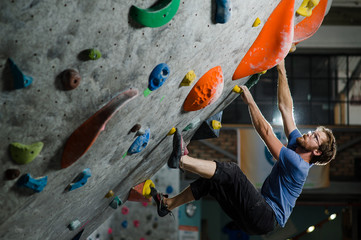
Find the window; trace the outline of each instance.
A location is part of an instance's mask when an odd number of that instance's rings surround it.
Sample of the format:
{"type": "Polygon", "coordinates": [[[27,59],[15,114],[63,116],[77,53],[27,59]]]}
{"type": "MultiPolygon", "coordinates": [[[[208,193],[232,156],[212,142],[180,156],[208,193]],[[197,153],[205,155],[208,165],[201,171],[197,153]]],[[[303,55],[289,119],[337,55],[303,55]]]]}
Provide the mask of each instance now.
{"type": "MultiPolygon", "coordinates": [[[[333,55],[321,54],[315,55],[293,54],[286,57],[286,65],[287,75],[291,93],[294,101],[294,110],[296,124],[303,125],[357,125],[361,124],[361,81],[361,56],[357,55],[333,55]]],[[[277,107],[277,73],[276,68],[268,70],[266,74],[262,75],[260,81],[251,90],[254,98],[263,114],[268,121],[275,124],[279,123],[279,113],[277,107]]],[[[223,122],[233,124],[247,124],[251,123],[247,107],[243,102],[241,98],[238,98],[226,108],[223,113],[223,122]]]]}

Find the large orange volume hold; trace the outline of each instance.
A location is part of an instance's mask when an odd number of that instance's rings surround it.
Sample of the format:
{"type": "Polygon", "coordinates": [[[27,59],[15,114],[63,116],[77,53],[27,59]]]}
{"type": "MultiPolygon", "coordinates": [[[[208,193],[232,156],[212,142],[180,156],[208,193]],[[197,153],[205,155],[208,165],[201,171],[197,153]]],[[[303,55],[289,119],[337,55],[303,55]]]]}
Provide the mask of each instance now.
{"type": "Polygon", "coordinates": [[[219,98],[222,93],[224,84],[223,81],[223,76],[222,67],[218,66],[211,69],[201,77],[192,89],[188,95],[184,103],[183,108],[186,111],[196,111],[201,109],[213,103],[219,98]]]}
{"type": "Polygon", "coordinates": [[[294,43],[298,43],[310,37],[318,30],[322,23],[326,11],[327,5],[328,0],[320,0],[320,2],[312,11],[312,15],[308,17],[307,17],[297,24],[294,29],[294,36],[293,41],[294,43]]]}
{"type": "Polygon", "coordinates": [[[286,57],[291,47],[294,31],[294,0],[282,0],[274,10],[268,19],[260,33],[238,66],[233,75],[232,79],[235,80],[267,70],[273,67],[286,57]]]}

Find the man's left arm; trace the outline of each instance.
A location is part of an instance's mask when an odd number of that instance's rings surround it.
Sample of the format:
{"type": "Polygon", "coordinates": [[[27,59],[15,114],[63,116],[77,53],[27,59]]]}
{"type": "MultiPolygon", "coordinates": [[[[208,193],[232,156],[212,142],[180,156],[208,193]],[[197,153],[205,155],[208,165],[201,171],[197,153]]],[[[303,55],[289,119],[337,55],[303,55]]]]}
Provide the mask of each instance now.
{"type": "Polygon", "coordinates": [[[243,100],[246,104],[248,104],[249,111],[253,125],[257,132],[260,136],[264,142],[275,159],[279,160],[279,155],[283,145],[280,141],[275,135],[271,126],[268,122],[264,117],[259,109],[247,87],[245,86],[240,86],[240,88],[244,91],[241,95],[243,100]]]}

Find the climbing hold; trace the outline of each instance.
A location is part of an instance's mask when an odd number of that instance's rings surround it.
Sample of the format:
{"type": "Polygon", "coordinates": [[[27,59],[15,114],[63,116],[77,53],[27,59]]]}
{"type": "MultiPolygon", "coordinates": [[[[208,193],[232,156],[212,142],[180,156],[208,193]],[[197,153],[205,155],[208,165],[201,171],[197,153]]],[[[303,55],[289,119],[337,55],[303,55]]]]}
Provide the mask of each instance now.
{"type": "Polygon", "coordinates": [[[93,144],[97,138],[99,136],[100,132],[104,130],[107,123],[118,110],[127,103],[133,99],[138,96],[138,89],[130,89],[121,93],[115,97],[106,105],[98,111],[73,132],[67,141],[64,150],[62,157],[61,168],[67,168],[75,162],[85,153],[86,153],[93,144]]]}
{"type": "Polygon", "coordinates": [[[237,84],[232,90],[232,91],[237,93],[241,93],[241,89],[237,84]]]}
{"type": "Polygon", "coordinates": [[[174,16],[178,10],[180,4],[180,0],[162,0],[157,2],[158,4],[150,8],[146,9],[142,9],[133,5],[130,9],[129,13],[133,20],[137,22],[142,25],[153,28],[159,27],[169,22],[174,16]]]}
{"type": "Polygon", "coordinates": [[[42,142],[38,142],[28,145],[23,144],[16,142],[14,142],[10,144],[10,150],[11,156],[14,161],[19,164],[25,164],[29,163],[35,159],[41,151],[43,147],[44,144],[42,142]]]}
{"type": "Polygon", "coordinates": [[[166,192],[167,194],[171,194],[173,191],[173,187],[169,185],[168,187],[167,185],[166,192]]]}
{"type": "Polygon", "coordinates": [[[149,90],[153,91],[157,89],[162,86],[169,76],[170,72],[168,65],[164,63],[160,63],[162,64],[159,64],[154,68],[149,77],[149,82],[148,86],[149,90]]]}
{"type": "Polygon", "coordinates": [[[66,70],[65,70],[60,74],[61,80],[65,90],[70,90],[74,89],[79,86],[81,80],[81,76],[80,75],[76,70],[72,69],[68,69],[66,70]]]}
{"type": "Polygon", "coordinates": [[[173,127],[168,133],[167,135],[169,136],[174,134],[176,132],[176,128],[173,127]]]}
{"type": "Polygon", "coordinates": [[[220,122],[216,120],[212,120],[212,128],[216,130],[220,129],[222,127],[221,122],[220,122]]]}
{"type": "Polygon", "coordinates": [[[127,228],[128,224],[128,223],[125,219],[121,224],[123,228],[127,228]]]}
{"type": "Polygon", "coordinates": [[[139,227],[140,223],[140,221],[138,220],[134,220],[133,223],[134,227],[137,228],[139,227]]]}
{"type": "Polygon", "coordinates": [[[157,229],[158,227],[158,223],[156,222],[154,222],[152,226],[154,228],[152,229],[157,229]]]}
{"type": "Polygon", "coordinates": [[[111,207],[114,209],[117,209],[118,207],[118,206],[122,205],[122,200],[117,196],[116,196],[109,205],[111,207]]]}
{"type": "Polygon", "coordinates": [[[187,125],[182,131],[187,131],[196,127],[200,123],[200,119],[197,117],[193,119],[192,122],[187,125]]]}
{"type": "Polygon", "coordinates": [[[148,202],[142,202],[141,205],[142,203],[143,207],[147,207],[148,206],[148,202]]]}
{"type": "Polygon", "coordinates": [[[109,227],[108,230],[108,234],[112,234],[113,232],[112,228],[109,227]]]}
{"type": "MultiPolygon", "coordinates": [[[[245,84],[248,88],[249,89],[250,89],[256,84],[257,84],[260,78],[260,76],[267,72],[267,70],[264,71],[260,73],[254,74],[253,74],[245,84]]],[[[237,93],[241,93],[243,92],[241,88],[240,87],[236,85],[233,89],[232,91],[237,93]]]]}
{"type": "Polygon", "coordinates": [[[151,187],[155,187],[154,183],[150,180],[149,179],[144,182],[137,185],[131,189],[129,194],[128,199],[129,201],[144,202],[150,202],[151,200],[151,194],[150,196],[151,191],[151,187]]]}
{"type": "Polygon", "coordinates": [[[88,52],[88,56],[90,60],[95,60],[99,59],[102,55],[99,50],[95,49],[89,49],[88,52]]]}
{"type": "Polygon", "coordinates": [[[291,47],[293,38],[294,18],[294,4],[295,0],[281,0],[268,19],[257,38],[252,45],[234,72],[232,79],[236,80],[271,68],[284,59],[291,47]]]}
{"type": "Polygon", "coordinates": [[[292,43],[291,50],[290,48],[289,53],[292,53],[296,51],[296,47],[297,48],[295,43],[292,43]]]}
{"type": "Polygon", "coordinates": [[[196,75],[194,71],[192,70],[188,72],[183,79],[180,85],[181,86],[190,86],[195,79],[196,79],[196,75]]]}
{"type": "Polygon", "coordinates": [[[134,141],[130,147],[127,152],[129,154],[133,154],[141,152],[147,145],[149,141],[150,135],[150,129],[146,129],[144,134],[142,135],[137,137],[135,141],[134,141]]]}
{"type": "Polygon", "coordinates": [[[297,10],[296,12],[300,15],[306,17],[308,17],[312,15],[312,9],[319,4],[319,0],[303,0],[302,4],[301,5],[297,10]]]}
{"type": "Polygon", "coordinates": [[[19,89],[28,87],[33,81],[33,78],[22,73],[22,72],[19,68],[10,57],[8,60],[11,72],[13,76],[13,81],[14,79],[13,85],[14,89],[19,89]]]}
{"type": "Polygon", "coordinates": [[[28,173],[19,178],[19,179],[17,182],[18,185],[21,186],[32,189],[33,190],[38,193],[42,191],[47,184],[47,176],[36,178],[32,178],[29,173],[28,173]]]}
{"type": "Polygon", "coordinates": [[[220,23],[223,24],[229,21],[229,20],[231,16],[231,1],[229,0],[216,0],[216,18],[215,16],[216,23],[220,23]]]}
{"type": "Polygon", "coordinates": [[[75,220],[71,222],[68,226],[68,227],[70,230],[74,230],[80,226],[81,224],[82,223],[78,220],[75,220]]]}
{"type": "Polygon", "coordinates": [[[260,25],[261,21],[258,17],[257,17],[254,22],[252,26],[252,27],[256,27],[260,25]]]}
{"type": "Polygon", "coordinates": [[[223,111],[220,112],[210,117],[202,123],[202,124],[197,130],[193,136],[191,140],[196,140],[212,138],[217,138],[219,135],[220,130],[218,129],[214,129],[212,126],[212,121],[214,120],[218,120],[216,121],[221,122],[223,111]]]}
{"type": "Polygon", "coordinates": [[[309,17],[305,18],[295,26],[294,31],[293,43],[298,43],[310,37],[318,30],[322,23],[324,18],[327,7],[327,0],[320,0],[320,2],[312,11],[312,15],[309,17]]]}
{"type": "Polygon", "coordinates": [[[139,124],[135,124],[130,131],[131,132],[136,132],[140,130],[141,129],[141,125],[139,124]]]}
{"type": "Polygon", "coordinates": [[[111,190],[109,190],[107,194],[106,193],[105,198],[109,198],[113,196],[114,196],[114,192],[111,190]]]}
{"type": "Polygon", "coordinates": [[[82,235],[84,231],[84,229],[83,229],[73,237],[72,240],[79,240],[82,235]]]}
{"type": "Polygon", "coordinates": [[[121,210],[121,211],[123,215],[127,215],[129,212],[129,208],[125,206],[123,206],[121,210]]]}
{"type": "Polygon", "coordinates": [[[194,111],[199,110],[211,104],[217,100],[221,96],[223,89],[224,84],[223,79],[222,67],[218,66],[211,69],[201,77],[198,81],[194,86],[188,95],[184,103],[183,108],[186,111],[194,111]]]}
{"type": "Polygon", "coordinates": [[[17,178],[20,174],[20,170],[18,169],[7,169],[5,172],[5,176],[6,180],[13,180],[17,178]]]}
{"type": "Polygon", "coordinates": [[[70,191],[74,190],[83,186],[87,183],[88,178],[91,177],[91,170],[88,168],[87,168],[83,170],[68,187],[68,191],[70,191]]]}
{"type": "Polygon", "coordinates": [[[254,85],[258,83],[259,80],[261,75],[263,74],[261,73],[256,73],[258,74],[253,74],[245,84],[245,86],[246,86],[249,88],[247,89],[251,89],[254,85]]]}

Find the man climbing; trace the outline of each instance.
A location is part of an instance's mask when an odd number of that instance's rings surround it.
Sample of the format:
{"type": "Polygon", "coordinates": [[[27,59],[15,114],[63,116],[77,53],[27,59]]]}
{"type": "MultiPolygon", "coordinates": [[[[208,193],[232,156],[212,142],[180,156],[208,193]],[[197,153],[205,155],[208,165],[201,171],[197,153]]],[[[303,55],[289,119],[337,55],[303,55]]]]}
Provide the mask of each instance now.
{"type": "Polygon", "coordinates": [[[173,152],[167,166],[174,168],[180,168],[197,174],[201,177],[193,182],[179,194],[171,198],[158,192],[154,189],[153,196],[158,206],[158,215],[164,216],[171,212],[174,208],[191,201],[197,200],[209,194],[216,199],[226,214],[234,220],[242,230],[249,234],[265,234],[274,230],[276,225],[284,227],[301,192],[311,165],[325,165],[335,158],[336,150],[336,142],[331,130],[321,126],[314,131],[301,135],[295,124],[293,112],[293,103],[286,76],[284,61],[277,65],[278,75],[278,108],[282,116],[285,134],[288,138],[288,144],[286,148],[275,135],[271,126],[264,118],[247,87],[240,86],[243,92],[241,96],[243,101],[247,104],[254,128],[262,139],[275,159],[277,160],[271,172],[264,182],[260,192],[252,185],[236,163],[201,160],[188,156],[186,148],[178,131],[174,135],[173,152]]]}

